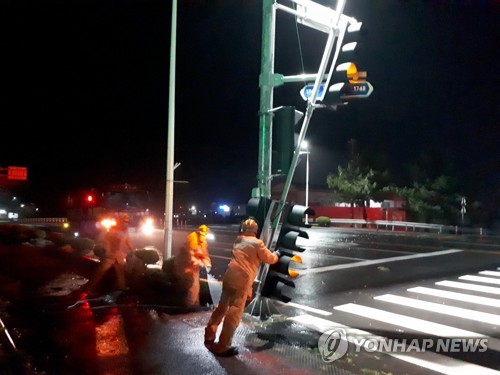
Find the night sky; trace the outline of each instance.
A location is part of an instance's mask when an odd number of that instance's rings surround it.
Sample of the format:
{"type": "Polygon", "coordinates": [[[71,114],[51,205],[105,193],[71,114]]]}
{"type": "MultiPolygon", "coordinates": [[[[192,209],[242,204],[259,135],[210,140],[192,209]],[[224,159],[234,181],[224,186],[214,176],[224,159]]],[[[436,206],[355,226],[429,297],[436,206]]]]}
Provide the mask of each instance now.
{"type": "MultiPolygon", "coordinates": [[[[1,98],[0,168],[12,165],[29,167],[29,185],[24,192],[37,202],[56,198],[71,190],[124,182],[144,185],[162,202],[165,189],[171,16],[171,3],[167,0],[56,0],[0,0],[1,98]]],[[[355,138],[358,151],[369,165],[378,170],[388,170],[394,183],[412,185],[411,166],[419,165],[430,177],[448,173],[458,177],[463,195],[489,203],[498,202],[500,174],[499,79],[497,58],[500,2],[493,0],[476,1],[372,0],[347,0],[345,13],[363,22],[364,35],[359,57],[375,90],[372,95],[337,111],[315,110],[306,138],[310,144],[311,186],[326,187],[326,176],[348,160],[348,141],[355,138]]],[[[260,98],[258,79],[261,68],[262,1],[243,0],[178,0],[175,148],[175,161],[182,164],[175,172],[175,180],[188,180],[190,184],[175,184],[176,199],[187,204],[222,201],[245,203],[256,185],[260,98]]],[[[275,72],[287,75],[317,72],[327,35],[294,24],[294,18],[279,12],[277,22],[275,72]]],[[[304,112],[305,104],[299,94],[302,84],[286,84],[275,89],[274,106],[291,105],[304,112]]],[[[303,162],[297,169],[296,181],[304,182],[303,162]]],[[[334,7],[335,1],[316,1],[334,7]]]]}

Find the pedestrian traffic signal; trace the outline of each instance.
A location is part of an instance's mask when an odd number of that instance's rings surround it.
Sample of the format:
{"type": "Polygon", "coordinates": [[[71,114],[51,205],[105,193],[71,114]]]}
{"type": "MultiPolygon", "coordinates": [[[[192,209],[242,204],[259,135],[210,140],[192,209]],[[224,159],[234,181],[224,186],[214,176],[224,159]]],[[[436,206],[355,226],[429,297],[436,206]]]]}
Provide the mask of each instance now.
{"type": "Polygon", "coordinates": [[[292,106],[283,106],[274,111],[274,115],[272,129],[272,174],[287,174],[289,171],[295,148],[295,127],[302,117],[303,113],[297,110],[292,106]]]}
{"type": "Polygon", "coordinates": [[[326,89],[322,102],[326,107],[336,109],[338,106],[346,104],[349,100],[368,97],[373,91],[373,87],[370,83],[366,81],[367,75],[366,71],[361,71],[359,62],[356,56],[359,51],[359,47],[358,42],[353,40],[359,37],[362,23],[356,22],[341,29],[337,42],[337,58],[334,69],[330,78],[331,85],[326,89]]]}
{"type": "Polygon", "coordinates": [[[271,199],[263,197],[257,198],[251,198],[248,202],[246,211],[247,215],[253,217],[258,224],[259,228],[257,235],[259,237],[263,228],[265,220],[271,204],[271,199]]]}
{"type": "Polygon", "coordinates": [[[279,259],[277,263],[269,266],[268,272],[262,286],[261,296],[277,299],[283,302],[288,302],[292,299],[284,293],[283,288],[286,286],[293,288],[296,286],[292,280],[300,275],[293,267],[292,262],[297,263],[302,263],[302,257],[297,254],[306,250],[298,245],[297,241],[299,237],[309,239],[308,233],[301,228],[310,228],[312,226],[304,223],[304,219],[305,215],[314,215],[314,210],[305,206],[293,204],[286,204],[282,216],[283,220],[275,248],[278,252],[279,259]]]}

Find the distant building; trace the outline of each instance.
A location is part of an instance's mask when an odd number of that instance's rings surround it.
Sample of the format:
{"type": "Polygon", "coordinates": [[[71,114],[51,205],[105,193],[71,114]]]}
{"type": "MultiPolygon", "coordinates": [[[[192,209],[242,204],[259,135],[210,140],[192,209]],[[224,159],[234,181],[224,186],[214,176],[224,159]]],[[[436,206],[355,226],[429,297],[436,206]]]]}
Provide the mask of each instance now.
{"type": "MultiPolygon", "coordinates": [[[[391,194],[388,198],[382,202],[378,202],[370,201],[370,205],[364,209],[360,207],[351,207],[350,202],[342,202],[340,197],[329,189],[312,187],[310,185],[308,196],[308,206],[314,209],[316,213],[315,217],[322,216],[333,218],[363,219],[365,215],[367,220],[375,220],[406,221],[406,203],[404,199],[391,194]]],[[[291,184],[286,201],[298,204],[305,205],[305,186],[291,184]]],[[[271,189],[271,198],[274,200],[279,200],[283,191],[284,183],[275,183],[271,189]]]]}
{"type": "MultiPolygon", "coordinates": [[[[334,206],[337,201],[336,196],[330,189],[313,187],[309,186],[309,197],[308,195],[309,206],[334,206]]],[[[295,184],[291,184],[288,194],[287,201],[305,205],[306,196],[305,187],[295,184]]],[[[284,187],[284,183],[277,183],[272,185],[271,190],[271,198],[274,200],[280,200],[284,187]]]]}

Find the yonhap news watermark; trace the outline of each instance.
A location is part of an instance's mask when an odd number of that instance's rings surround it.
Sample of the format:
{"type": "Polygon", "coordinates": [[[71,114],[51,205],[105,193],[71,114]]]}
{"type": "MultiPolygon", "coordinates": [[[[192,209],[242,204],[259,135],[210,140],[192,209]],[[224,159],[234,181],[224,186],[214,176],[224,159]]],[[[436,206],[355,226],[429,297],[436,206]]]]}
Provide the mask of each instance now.
{"type": "Polygon", "coordinates": [[[449,353],[484,352],[488,350],[488,338],[484,337],[440,338],[442,337],[428,338],[388,338],[377,336],[357,335],[347,333],[345,329],[341,328],[336,328],[325,331],[320,337],[318,341],[318,349],[324,362],[332,362],[343,357],[349,351],[349,342],[355,345],[353,351],[357,353],[364,351],[369,353],[373,352],[392,353],[417,353],[431,351],[438,353],[449,353]]]}

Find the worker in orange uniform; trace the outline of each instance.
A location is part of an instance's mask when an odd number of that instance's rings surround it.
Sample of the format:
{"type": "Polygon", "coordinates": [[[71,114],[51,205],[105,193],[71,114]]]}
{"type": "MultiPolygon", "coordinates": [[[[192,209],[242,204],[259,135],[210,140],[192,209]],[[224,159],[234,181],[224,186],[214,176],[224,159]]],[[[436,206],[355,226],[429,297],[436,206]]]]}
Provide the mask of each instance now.
{"type": "Polygon", "coordinates": [[[114,220],[116,224],[111,226],[107,232],[103,235],[103,247],[105,251],[102,257],[99,265],[95,273],[89,282],[87,288],[88,294],[95,294],[95,289],[101,281],[108,270],[113,267],[116,274],[116,286],[118,290],[123,290],[127,289],[125,275],[125,261],[126,257],[133,249],[128,231],[129,219],[128,215],[123,214],[116,217],[114,220]]]}
{"type": "Polygon", "coordinates": [[[237,347],[231,346],[233,335],[241,320],[246,302],[252,298],[252,287],[261,262],[275,264],[279,258],[266,247],[263,241],[257,238],[258,224],[253,218],[248,218],[242,223],[241,230],[233,246],[232,257],[223,279],[222,293],[220,301],[210,318],[205,329],[205,344],[210,351],[219,356],[229,356],[238,354],[237,347]],[[215,343],[216,332],[223,319],[223,324],[218,342],[215,343]]]}
{"type": "Polygon", "coordinates": [[[210,257],[208,252],[207,235],[210,231],[209,227],[203,224],[198,227],[197,230],[192,232],[187,235],[186,240],[179,253],[174,259],[175,273],[183,288],[186,294],[182,304],[188,306],[200,305],[200,281],[199,274],[200,266],[205,266],[208,273],[212,266],[210,257]]]}

